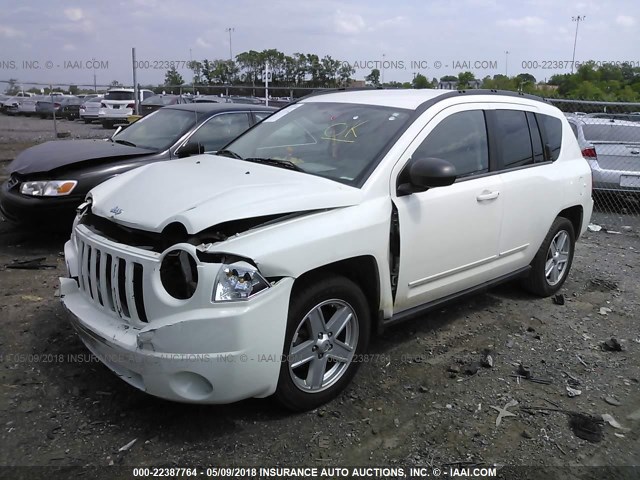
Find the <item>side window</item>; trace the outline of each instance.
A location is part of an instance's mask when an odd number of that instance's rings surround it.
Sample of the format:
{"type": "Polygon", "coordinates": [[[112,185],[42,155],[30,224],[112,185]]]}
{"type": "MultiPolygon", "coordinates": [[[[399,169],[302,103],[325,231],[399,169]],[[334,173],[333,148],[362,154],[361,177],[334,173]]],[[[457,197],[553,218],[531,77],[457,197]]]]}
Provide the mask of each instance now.
{"type": "Polygon", "coordinates": [[[540,130],[538,126],[537,121],[534,114],[528,111],[526,114],[529,126],[533,151],[534,163],[545,162],[542,140],[540,130]]]}
{"type": "Polygon", "coordinates": [[[496,110],[495,113],[498,148],[502,161],[502,168],[507,169],[532,164],[533,162],[533,155],[531,139],[529,131],[529,127],[526,116],[526,112],[515,110],[496,110]]]}
{"type": "Polygon", "coordinates": [[[256,111],[252,112],[254,113],[256,120],[256,122],[259,122],[271,115],[272,112],[256,111]]]}
{"type": "Polygon", "coordinates": [[[143,91],[142,94],[142,98],[143,100],[155,95],[154,92],[150,91],[143,91]]]}
{"type": "Polygon", "coordinates": [[[425,139],[412,155],[413,158],[439,158],[451,162],[456,168],[457,177],[461,177],[488,172],[489,167],[487,134],[484,113],[480,110],[475,110],[455,113],[441,121],[425,139]]]}
{"type": "Polygon", "coordinates": [[[562,143],[562,122],[557,118],[548,115],[540,114],[535,114],[538,122],[544,132],[543,138],[547,139],[544,146],[550,160],[555,161],[559,156],[562,143]]]}
{"type": "Polygon", "coordinates": [[[245,113],[229,113],[225,114],[220,114],[215,116],[202,125],[191,137],[188,142],[191,143],[198,143],[204,146],[204,152],[216,151],[228,143],[240,134],[249,128],[249,116],[245,113]]]}

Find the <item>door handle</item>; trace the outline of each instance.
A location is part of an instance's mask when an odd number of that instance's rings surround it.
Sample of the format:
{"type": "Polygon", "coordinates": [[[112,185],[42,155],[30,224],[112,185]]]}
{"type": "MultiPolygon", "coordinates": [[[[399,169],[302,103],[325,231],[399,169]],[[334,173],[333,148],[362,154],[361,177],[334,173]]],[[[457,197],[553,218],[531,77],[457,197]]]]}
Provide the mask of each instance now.
{"type": "Polygon", "coordinates": [[[498,197],[500,193],[499,191],[488,192],[490,191],[485,191],[476,197],[478,202],[486,201],[491,200],[498,198],[498,197]]]}

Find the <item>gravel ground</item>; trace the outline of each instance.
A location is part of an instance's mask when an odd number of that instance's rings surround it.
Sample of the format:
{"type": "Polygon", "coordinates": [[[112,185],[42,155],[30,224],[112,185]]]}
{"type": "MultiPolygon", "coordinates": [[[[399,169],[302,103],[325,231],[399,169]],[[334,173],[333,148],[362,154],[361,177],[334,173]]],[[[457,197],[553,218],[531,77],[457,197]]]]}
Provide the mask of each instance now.
{"type": "MultiPolygon", "coordinates": [[[[640,280],[640,245],[636,217],[619,214],[612,219],[620,223],[609,229],[622,233],[588,232],[577,246],[573,268],[559,300],[533,298],[511,283],[459,302],[453,306],[395,327],[372,341],[370,360],[362,365],[353,383],[338,399],[315,411],[297,415],[283,411],[268,400],[250,400],[227,406],[201,406],[177,404],[153,398],[128,386],[90,355],[74,333],[56,296],[57,278],[65,271],[61,252],[65,237],[22,232],[0,221],[0,307],[3,323],[0,339],[0,466],[185,466],[204,465],[431,466],[522,465],[572,468],[572,477],[554,470],[544,478],[608,478],[592,470],[579,470],[579,466],[640,466],[640,280]],[[7,270],[8,263],[43,256],[50,270],[7,270]],[[614,338],[622,351],[608,351],[603,343],[614,338]],[[511,403],[508,415],[497,425],[498,410],[511,403]],[[612,415],[616,427],[602,421],[602,414],[612,415]],[[118,450],[135,439],[135,443],[123,452],[118,450]],[[582,392],[570,398],[568,388],[582,392]]],[[[34,119],[9,119],[14,131],[2,130],[7,117],[0,117],[0,158],[5,158],[37,134],[44,140],[50,123],[34,119]]],[[[64,122],[80,136],[106,135],[102,127],[64,122]]],[[[617,478],[637,478],[638,470],[619,471],[617,478]]],[[[4,470],[11,477],[19,476],[21,470],[4,470]]]]}

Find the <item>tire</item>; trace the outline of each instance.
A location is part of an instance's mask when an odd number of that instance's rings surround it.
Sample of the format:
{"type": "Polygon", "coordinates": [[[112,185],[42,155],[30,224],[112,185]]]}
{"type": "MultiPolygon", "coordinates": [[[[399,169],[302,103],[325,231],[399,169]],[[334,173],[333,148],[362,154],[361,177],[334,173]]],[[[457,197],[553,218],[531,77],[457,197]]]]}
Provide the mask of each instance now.
{"type": "Polygon", "coordinates": [[[103,128],[108,129],[113,129],[114,127],[114,123],[110,121],[105,121],[107,120],[103,121],[102,120],[102,124],[103,128]]]}
{"type": "Polygon", "coordinates": [[[524,288],[536,295],[546,297],[554,294],[559,291],[567,278],[571,267],[575,249],[575,235],[572,223],[564,217],[557,217],[554,221],[531,264],[532,268],[528,276],[523,282],[524,288]]]}
{"type": "Polygon", "coordinates": [[[290,304],[281,366],[277,388],[274,397],[282,406],[294,411],[304,411],[316,408],[334,398],[348,385],[358,369],[360,362],[356,361],[367,349],[370,335],[371,319],[367,300],[360,288],[353,281],[341,276],[315,276],[293,291],[290,304]],[[345,320],[337,332],[330,330],[332,321],[338,321],[341,312],[345,320]],[[319,311],[323,313],[324,318],[312,314],[319,311]],[[336,360],[338,354],[346,361],[336,360]],[[302,358],[306,356],[311,360],[306,362],[302,358]],[[294,347],[298,347],[298,352],[294,351],[294,347]],[[313,379],[313,371],[317,375],[313,379]]]}
{"type": "Polygon", "coordinates": [[[89,124],[93,121],[90,119],[85,119],[87,118],[83,119],[83,120],[85,124],[89,124]]]}

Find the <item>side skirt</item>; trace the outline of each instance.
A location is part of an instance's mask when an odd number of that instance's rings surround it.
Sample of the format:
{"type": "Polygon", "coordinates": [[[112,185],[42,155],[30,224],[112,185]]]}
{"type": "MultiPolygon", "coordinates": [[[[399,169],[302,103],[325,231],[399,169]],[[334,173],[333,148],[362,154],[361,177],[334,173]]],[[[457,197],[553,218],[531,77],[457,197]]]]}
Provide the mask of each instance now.
{"type": "Polygon", "coordinates": [[[463,297],[483,292],[497,285],[526,276],[531,269],[530,264],[511,273],[483,283],[478,285],[419,306],[414,307],[383,320],[382,326],[387,327],[408,320],[417,316],[442,307],[455,301],[463,297]]]}

